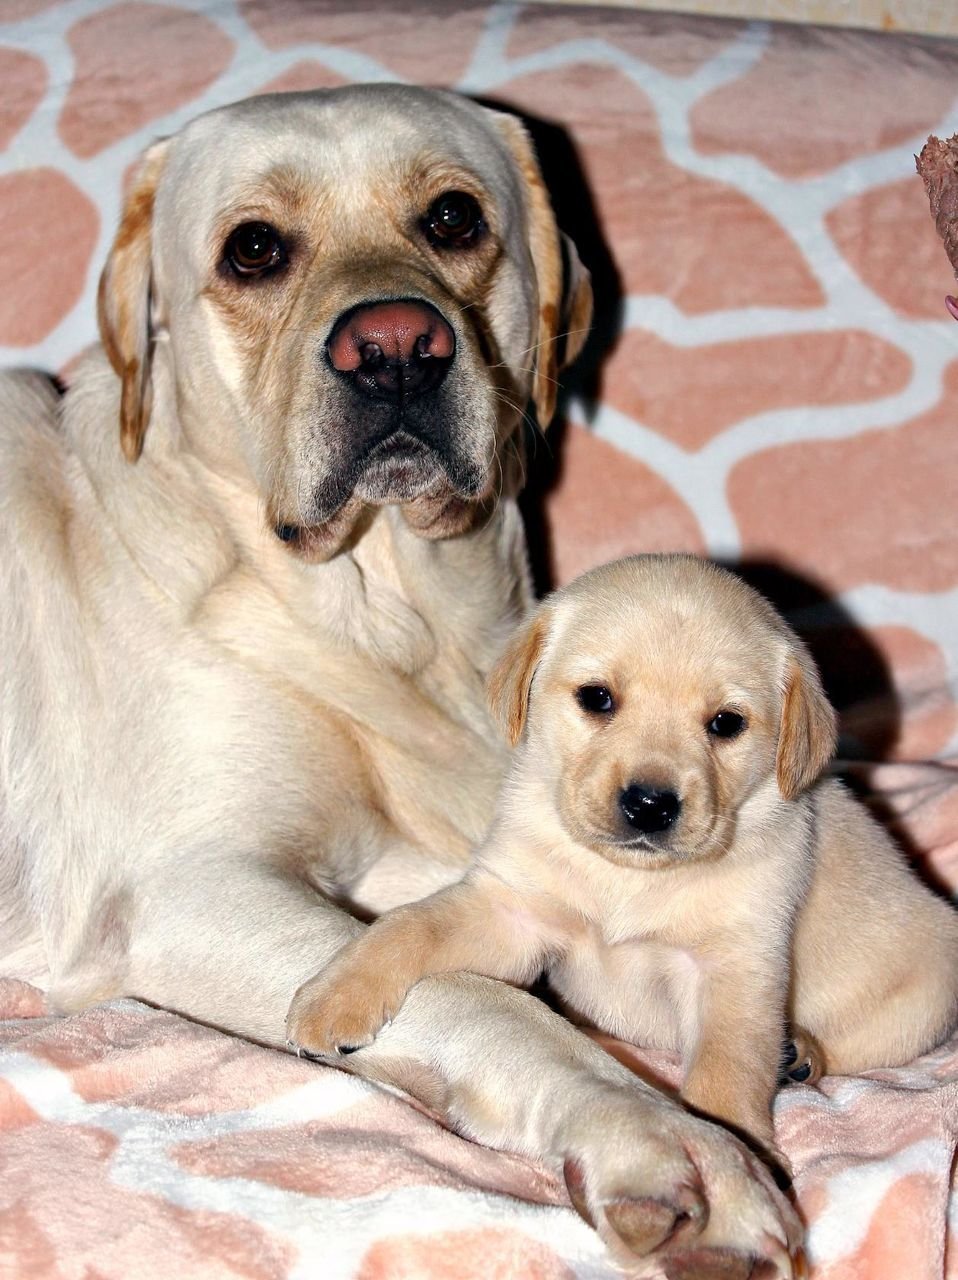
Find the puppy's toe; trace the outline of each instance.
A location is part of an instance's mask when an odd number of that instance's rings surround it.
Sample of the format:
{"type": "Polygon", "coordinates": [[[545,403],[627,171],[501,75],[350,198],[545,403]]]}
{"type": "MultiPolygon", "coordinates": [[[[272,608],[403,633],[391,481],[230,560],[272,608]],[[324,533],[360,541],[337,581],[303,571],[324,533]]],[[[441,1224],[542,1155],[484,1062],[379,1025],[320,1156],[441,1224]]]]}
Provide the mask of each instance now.
{"type": "Polygon", "coordinates": [[[798,1083],[813,1084],[823,1075],[823,1055],[815,1040],[806,1032],[796,1029],[791,1038],[784,1045],[780,1063],[779,1084],[798,1083]]]}
{"type": "Polygon", "coordinates": [[[371,1044],[382,1027],[390,1020],[391,1012],[385,1007],[381,991],[375,983],[365,981],[331,980],[321,977],[307,984],[296,993],[287,1020],[287,1036],[290,1047],[302,1056],[324,1058],[347,1056],[371,1044]]]}

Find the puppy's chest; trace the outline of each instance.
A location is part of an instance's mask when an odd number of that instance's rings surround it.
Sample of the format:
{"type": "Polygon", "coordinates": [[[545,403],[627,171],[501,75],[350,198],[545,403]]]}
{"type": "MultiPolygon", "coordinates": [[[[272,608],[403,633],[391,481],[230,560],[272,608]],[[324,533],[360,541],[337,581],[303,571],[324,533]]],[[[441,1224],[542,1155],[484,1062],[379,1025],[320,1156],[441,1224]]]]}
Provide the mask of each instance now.
{"type": "Polygon", "coordinates": [[[631,1042],[683,1054],[694,1039],[694,1012],[710,963],[705,931],[698,924],[695,911],[684,912],[680,903],[660,900],[658,894],[642,895],[628,894],[599,910],[596,902],[588,917],[583,917],[567,949],[550,970],[550,982],[568,1008],[601,1029],[631,1042]]]}
{"type": "Polygon", "coordinates": [[[687,948],[706,943],[722,923],[716,913],[716,903],[729,901],[742,910],[752,895],[750,886],[735,883],[736,877],[703,875],[695,871],[679,873],[668,870],[630,872],[610,867],[610,874],[591,878],[591,883],[584,884],[580,881],[569,887],[570,897],[585,923],[585,929],[595,944],[605,947],[651,943],[687,948]]]}
{"type": "Polygon", "coordinates": [[[591,872],[552,888],[561,892],[570,911],[569,958],[574,965],[585,961],[589,953],[609,974],[633,970],[637,964],[657,970],[662,964],[670,972],[699,976],[750,939],[752,945],[766,947],[771,939],[787,934],[789,924],[782,916],[782,885],[777,885],[769,867],[718,865],[635,871],[607,866],[590,867],[591,872]]]}

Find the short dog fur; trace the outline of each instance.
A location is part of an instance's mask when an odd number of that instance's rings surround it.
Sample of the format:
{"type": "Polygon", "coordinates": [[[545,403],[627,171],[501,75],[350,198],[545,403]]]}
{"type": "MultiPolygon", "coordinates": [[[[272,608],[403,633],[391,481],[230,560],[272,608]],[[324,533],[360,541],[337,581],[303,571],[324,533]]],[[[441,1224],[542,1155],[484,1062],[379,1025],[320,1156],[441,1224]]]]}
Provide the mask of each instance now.
{"type": "MultiPolygon", "coordinates": [[[[63,402],[36,376],[0,376],[0,948],[4,971],[40,981],[62,1011],[126,993],[281,1047],[293,992],[364,927],[360,920],[459,879],[490,819],[508,755],[485,706],[484,678],[532,600],[516,495],[522,479],[521,419],[530,399],[544,428],[552,415],[561,357],[573,358],[590,322],[589,280],[562,243],[528,135],[516,119],[452,95],[393,84],[257,98],[206,114],[150,149],[134,179],[100,289],[101,346],[84,359],[63,402]]],[[[641,1082],[524,991],[461,973],[423,983],[378,1044],[342,1065],[418,1098],[469,1138],[546,1160],[611,1247],[631,1262],[651,1254],[675,1275],[790,1274],[801,1227],[756,1160],[742,1145],[641,1082]]]]}
{"type": "Polygon", "coordinates": [[[294,1018],[326,1052],[367,1044],[400,1007],[410,986],[426,974],[462,968],[524,984],[544,969],[564,1002],[587,1021],[628,1041],[682,1053],[687,1068],[682,1095],[691,1105],[773,1147],[771,1113],[786,1020],[799,1029],[816,1071],[846,1073],[903,1063],[940,1042],[954,1026],[958,1004],[958,915],[915,877],[886,833],[837,781],[821,778],[835,744],[835,719],[808,651],[767,602],[735,576],[707,562],[678,555],[626,559],[588,573],[546,601],[514,638],[490,679],[491,707],[509,740],[519,744],[490,833],[463,882],[383,917],[296,996],[294,1018]]]}

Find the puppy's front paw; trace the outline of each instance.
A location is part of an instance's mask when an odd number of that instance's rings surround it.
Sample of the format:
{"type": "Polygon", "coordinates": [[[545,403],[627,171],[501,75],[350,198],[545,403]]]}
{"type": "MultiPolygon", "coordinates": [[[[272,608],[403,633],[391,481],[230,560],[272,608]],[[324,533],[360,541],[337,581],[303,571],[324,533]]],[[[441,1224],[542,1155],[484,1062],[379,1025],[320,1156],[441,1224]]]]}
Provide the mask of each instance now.
{"type": "Polygon", "coordinates": [[[332,1057],[347,1055],[372,1043],[379,1031],[390,1022],[401,1004],[404,993],[396,990],[388,975],[367,964],[347,961],[337,961],[299,988],[292,1001],[287,1019],[287,1042],[290,1048],[307,1056],[332,1057]]]}

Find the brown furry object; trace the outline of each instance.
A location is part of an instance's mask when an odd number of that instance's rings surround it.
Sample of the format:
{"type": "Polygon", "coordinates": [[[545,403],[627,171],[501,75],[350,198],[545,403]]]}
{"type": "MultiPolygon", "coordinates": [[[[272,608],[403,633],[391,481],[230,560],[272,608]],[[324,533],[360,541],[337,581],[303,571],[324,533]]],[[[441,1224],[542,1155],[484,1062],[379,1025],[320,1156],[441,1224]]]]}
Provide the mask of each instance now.
{"type": "MultiPolygon", "coordinates": [[[[931,135],[916,160],[916,167],[924,182],[937,230],[943,241],[947,256],[958,279],[958,133],[944,142],[931,135]]],[[[948,298],[949,311],[958,319],[958,306],[954,299],[948,298]]]]}

